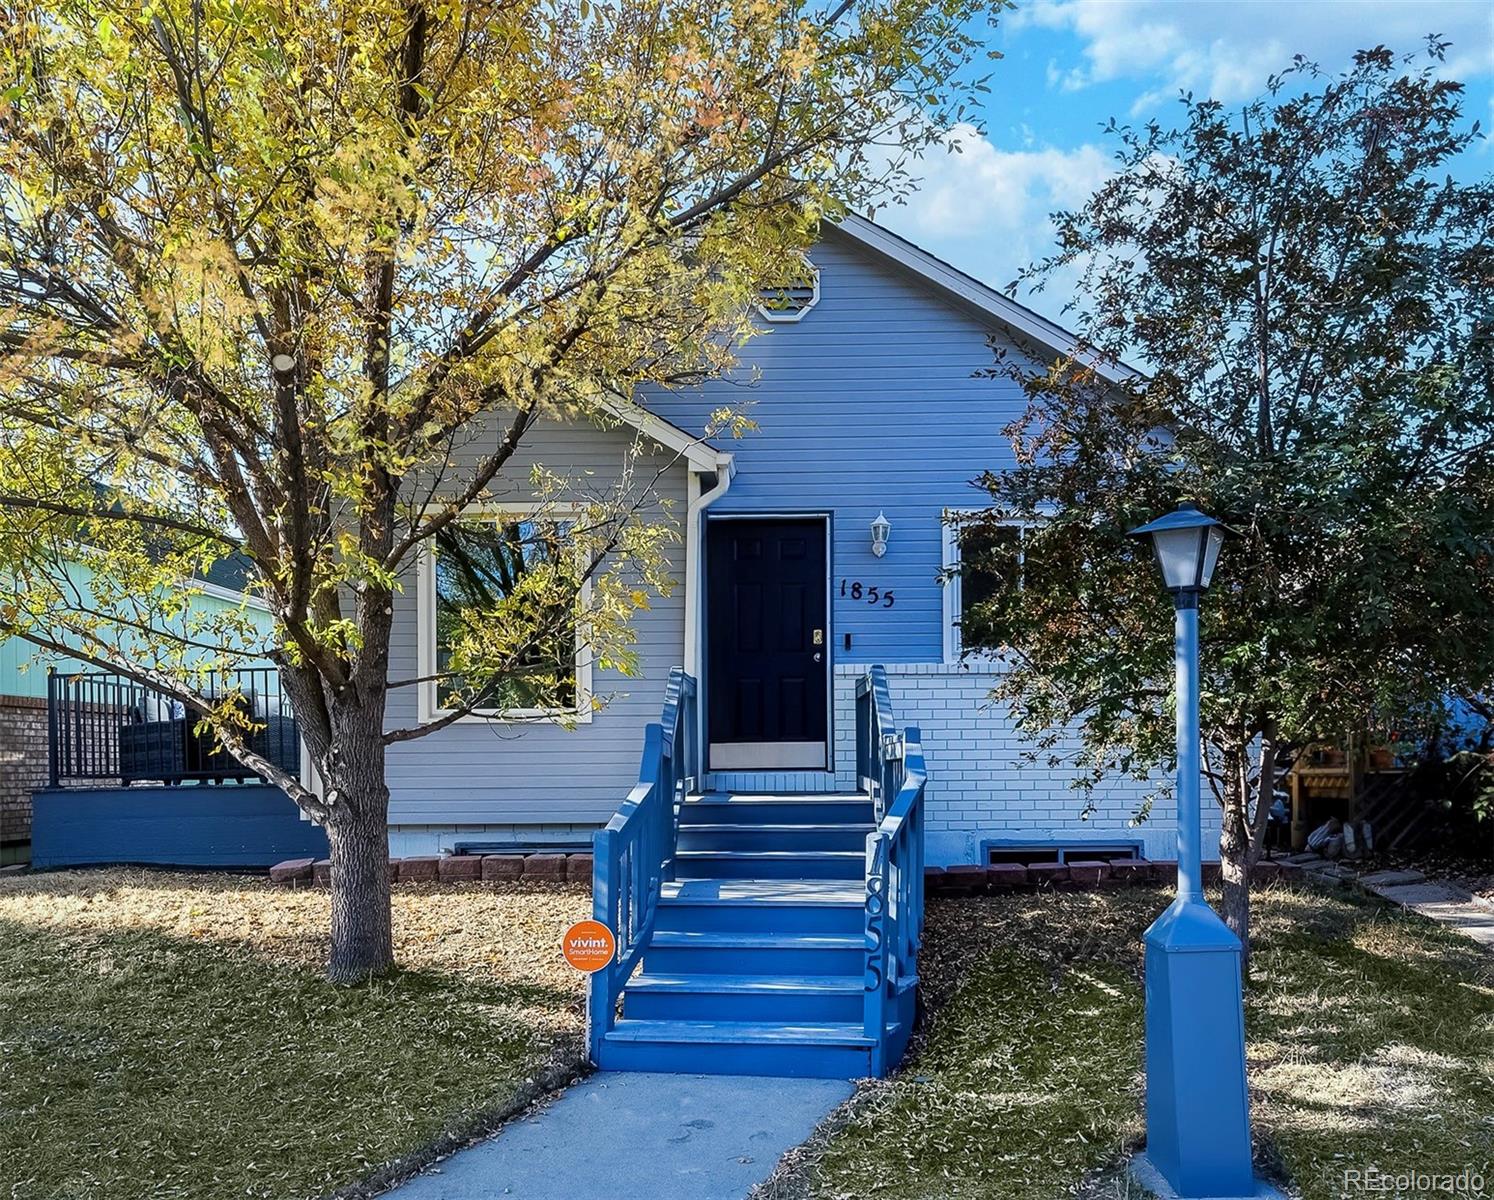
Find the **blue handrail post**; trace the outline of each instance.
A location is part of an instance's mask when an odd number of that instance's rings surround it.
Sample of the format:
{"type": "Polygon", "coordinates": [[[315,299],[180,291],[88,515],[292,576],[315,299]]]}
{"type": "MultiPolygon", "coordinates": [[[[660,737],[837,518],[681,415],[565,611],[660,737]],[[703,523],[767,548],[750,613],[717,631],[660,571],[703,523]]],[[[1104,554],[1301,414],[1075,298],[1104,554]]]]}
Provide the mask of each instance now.
{"type": "MultiPolygon", "coordinates": [[[[613,907],[612,880],[615,874],[616,838],[610,827],[595,831],[593,838],[593,919],[615,930],[613,907]]],[[[615,1004],[612,976],[615,961],[592,974],[588,981],[586,1024],[589,1057],[595,1062],[602,1036],[612,1024],[612,1009],[615,1004]]]]}
{"type": "Polygon", "coordinates": [[[872,1070],[884,1074],[891,1058],[901,1050],[891,1039],[905,1039],[912,1023],[917,983],[917,957],[923,921],[923,800],[927,775],[917,727],[897,731],[884,668],[875,665],[857,685],[857,772],[859,785],[867,789],[874,803],[876,827],[867,837],[864,915],[865,953],[863,1031],[873,1044],[872,1070]]]}
{"type": "Polygon", "coordinates": [[[863,1004],[863,1033],[872,1043],[872,1068],[874,1075],[881,1075],[885,1067],[882,1058],[886,1026],[886,1006],[889,983],[888,976],[888,836],[879,829],[867,834],[866,845],[865,945],[866,959],[863,1004]]]}
{"type": "Polygon", "coordinates": [[[588,992],[588,1047],[592,1060],[597,1062],[603,1040],[615,1021],[617,1001],[651,939],[663,887],[672,874],[677,838],[678,808],[690,783],[698,752],[693,733],[695,680],[676,667],[667,682],[660,722],[646,726],[638,781],[605,828],[593,835],[593,917],[613,931],[617,948],[613,962],[592,975],[588,992]]]}

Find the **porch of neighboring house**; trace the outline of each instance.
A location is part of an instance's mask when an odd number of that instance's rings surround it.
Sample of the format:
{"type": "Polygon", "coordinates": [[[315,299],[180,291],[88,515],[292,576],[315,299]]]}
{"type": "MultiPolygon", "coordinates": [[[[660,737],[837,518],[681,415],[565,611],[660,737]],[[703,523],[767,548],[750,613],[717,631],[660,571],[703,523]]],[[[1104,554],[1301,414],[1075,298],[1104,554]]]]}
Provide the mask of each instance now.
{"type": "MultiPolygon", "coordinates": [[[[182,702],[121,675],[98,671],[51,674],[45,704],[48,778],[31,796],[31,863],[36,868],[113,864],[262,868],[288,857],[326,855],[326,833],[301,817],[292,800],[229,756],[182,702]]],[[[274,668],[255,668],[221,674],[211,681],[210,695],[237,698],[249,723],[253,748],[289,772],[300,773],[301,748],[295,718],[274,668]]]]}
{"type": "Polygon", "coordinates": [[[1362,736],[1344,738],[1342,745],[1316,744],[1301,752],[1278,784],[1278,792],[1285,791],[1290,803],[1290,849],[1297,853],[1307,848],[1309,836],[1327,822],[1339,840],[1333,858],[1345,853],[1352,858],[1372,849],[1386,851],[1417,848],[1432,831],[1435,815],[1414,786],[1419,753],[1401,756],[1394,749],[1362,736]],[[1346,826],[1351,831],[1347,841],[1343,831],[1346,826]]]}

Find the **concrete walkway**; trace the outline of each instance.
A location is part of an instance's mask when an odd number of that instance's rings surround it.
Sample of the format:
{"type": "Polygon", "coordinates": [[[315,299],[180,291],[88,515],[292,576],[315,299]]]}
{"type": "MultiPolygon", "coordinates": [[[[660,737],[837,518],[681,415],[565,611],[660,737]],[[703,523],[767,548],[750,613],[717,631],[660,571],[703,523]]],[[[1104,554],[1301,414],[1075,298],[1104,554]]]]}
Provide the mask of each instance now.
{"type": "Polygon", "coordinates": [[[1494,949],[1494,909],[1461,888],[1445,882],[1426,879],[1414,871],[1382,872],[1360,877],[1359,883],[1382,897],[1456,929],[1484,945],[1494,949]]]}
{"type": "Polygon", "coordinates": [[[1287,856],[1282,862],[1299,869],[1322,882],[1341,886],[1349,883],[1460,931],[1486,947],[1494,948],[1494,905],[1459,886],[1445,881],[1429,879],[1419,871],[1408,869],[1392,869],[1363,873],[1350,862],[1326,860],[1312,852],[1287,856]]]}
{"type": "Polygon", "coordinates": [[[459,1152],[429,1171],[386,1194],[399,1200],[739,1200],[771,1173],[783,1153],[807,1139],[819,1122],[853,1093],[852,1084],[840,1081],[601,1072],[568,1089],[556,1102],[508,1125],[489,1140],[459,1152]]]}

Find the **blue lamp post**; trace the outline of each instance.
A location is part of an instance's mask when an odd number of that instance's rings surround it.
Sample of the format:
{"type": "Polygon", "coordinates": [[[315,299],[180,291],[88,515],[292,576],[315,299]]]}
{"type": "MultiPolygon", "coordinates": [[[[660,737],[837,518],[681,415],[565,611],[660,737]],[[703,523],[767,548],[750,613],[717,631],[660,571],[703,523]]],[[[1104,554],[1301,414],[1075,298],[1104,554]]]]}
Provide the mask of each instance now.
{"type": "Polygon", "coordinates": [[[1150,538],[1176,609],[1175,633],[1177,760],[1178,885],[1176,899],[1145,934],[1147,1148],[1137,1173],[1154,1191],[1192,1200],[1254,1197],[1262,1193],[1253,1177],[1245,1064],[1240,941],[1206,903],[1202,890],[1201,857],[1198,601],[1210,583],[1225,536],[1225,526],[1189,504],[1131,533],[1150,538]]]}

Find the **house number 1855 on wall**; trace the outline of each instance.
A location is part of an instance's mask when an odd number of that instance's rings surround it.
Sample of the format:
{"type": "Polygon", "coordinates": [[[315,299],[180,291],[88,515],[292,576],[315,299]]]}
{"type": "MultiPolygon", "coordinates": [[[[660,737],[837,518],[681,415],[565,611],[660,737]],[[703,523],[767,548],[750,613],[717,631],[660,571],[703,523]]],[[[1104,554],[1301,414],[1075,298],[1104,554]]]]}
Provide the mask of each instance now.
{"type": "Polygon", "coordinates": [[[856,602],[866,603],[870,606],[889,608],[894,606],[895,598],[892,590],[881,590],[878,585],[866,584],[858,580],[850,580],[843,578],[840,584],[840,596],[856,602]]]}

